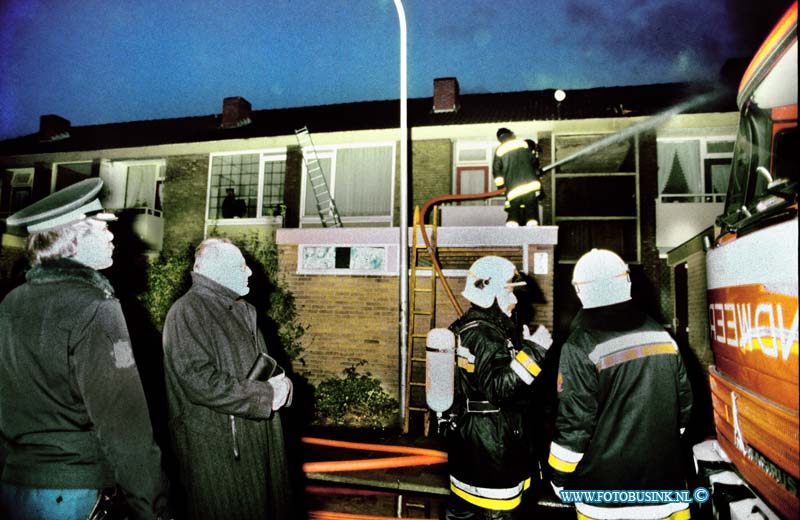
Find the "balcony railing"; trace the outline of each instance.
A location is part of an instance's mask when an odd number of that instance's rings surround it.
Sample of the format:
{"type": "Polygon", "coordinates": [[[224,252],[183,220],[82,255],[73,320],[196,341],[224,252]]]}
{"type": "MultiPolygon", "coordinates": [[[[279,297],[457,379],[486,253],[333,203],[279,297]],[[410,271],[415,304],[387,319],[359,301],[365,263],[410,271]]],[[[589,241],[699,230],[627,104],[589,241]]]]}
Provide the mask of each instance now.
{"type": "Polygon", "coordinates": [[[662,255],[693,237],[714,224],[716,217],[724,211],[725,194],[717,193],[689,193],[687,194],[667,194],[659,196],[656,200],[656,245],[662,255]]]}

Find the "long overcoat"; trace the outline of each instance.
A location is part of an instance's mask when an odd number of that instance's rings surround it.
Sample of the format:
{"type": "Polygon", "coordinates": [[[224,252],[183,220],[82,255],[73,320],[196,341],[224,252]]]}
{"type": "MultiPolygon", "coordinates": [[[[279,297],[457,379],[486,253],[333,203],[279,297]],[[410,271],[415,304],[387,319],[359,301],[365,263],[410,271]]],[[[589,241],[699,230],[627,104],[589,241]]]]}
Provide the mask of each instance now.
{"type": "Polygon", "coordinates": [[[197,273],[192,273],[193,285],[170,309],[164,327],[165,368],[170,410],[170,428],[180,471],[180,479],[187,497],[187,514],[192,519],[281,519],[289,517],[289,485],[282,429],[278,413],[272,411],[273,389],[267,382],[245,378],[259,352],[266,352],[266,345],[257,327],[256,310],[231,290],[197,273]]]}

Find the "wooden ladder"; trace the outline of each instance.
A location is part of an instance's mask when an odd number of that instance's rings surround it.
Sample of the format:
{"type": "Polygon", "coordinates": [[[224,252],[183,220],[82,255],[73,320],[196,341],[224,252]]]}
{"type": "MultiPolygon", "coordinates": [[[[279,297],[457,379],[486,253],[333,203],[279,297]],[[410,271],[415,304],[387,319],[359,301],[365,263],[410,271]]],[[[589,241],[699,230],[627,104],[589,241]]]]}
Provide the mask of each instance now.
{"type": "Polygon", "coordinates": [[[420,230],[420,208],[416,206],[413,218],[409,289],[409,317],[407,347],[406,380],[406,392],[404,410],[403,432],[408,433],[412,425],[412,416],[415,420],[414,423],[418,424],[418,420],[422,417],[424,436],[428,436],[430,428],[430,411],[425,400],[426,376],[426,342],[427,332],[436,326],[435,312],[436,308],[436,275],[432,266],[431,256],[436,254],[438,219],[438,207],[433,210],[430,242],[431,250],[426,247],[424,241],[417,241],[420,230]],[[428,272],[430,276],[418,277],[419,272],[428,272]]]}

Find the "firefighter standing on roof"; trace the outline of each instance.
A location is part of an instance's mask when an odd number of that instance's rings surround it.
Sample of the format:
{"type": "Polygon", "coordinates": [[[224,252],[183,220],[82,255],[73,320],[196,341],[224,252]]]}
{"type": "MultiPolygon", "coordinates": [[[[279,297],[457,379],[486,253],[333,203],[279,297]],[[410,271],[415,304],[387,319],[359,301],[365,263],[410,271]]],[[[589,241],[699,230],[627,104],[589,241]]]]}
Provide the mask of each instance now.
{"type": "Polygon", "coordinates": [[[451,496],[446,519],[511,519],[513,512],[521,502],[523,491],[529,487],[536,465],[532,438],[523,416],[529,408],[530,385],[541,370],[539,365],[552,341],[548,332],[541,326],[532,338],[526,325],[521,338],[516,337],[514,323],[509,316],[517,301],[512,286],[525,284],[512,280],[518,275],[512,263],[500,257],[488,256],[477,260],[470,269],[462,295],[473,304],[471,308],[450,327],[458,339],[456,381],[454,410],[458,417],[455,429],[447,435],[451,496]]]}
{"type": "MultiPolygon", "coordinates": [[[[684,490],[684,480],[681,466],[680,437],[688,422],[692,401],[692,393],[678,348],[668,333],[655,321],[636,308],[630,297],[631,286],[627,264],[611,251],[594,249],[579,259],[574,269],[573,284],[583,307],[574,320],[571,334],[562,349],[559,367],[558,386],[559,405],[556,420],[556,434],[551,446],[549,463],[553,470],[552,483],[558,493],[562,488],[581,490],[684,490]]],[[[575,503],[579,519],[662,519],[681,520],[689,518],[688,503],[638,504],[597,504],[575,503]]]]}
{"type": "Polygon", "coordinates": [[[534,155],[536,151],[525,140],[517,139],[514,133],[506,128],[500,128],[497,132],[497,137],[500,143],[496,151],[493,166],[493,173],[495,184],[498,189],[506,187],[506,198],[505,209],[508,215],[506,226],[515,227],[520,225],[533,226],[538,225],[538,202],[537,198],[541,189],[537,159],[534,155]]]}

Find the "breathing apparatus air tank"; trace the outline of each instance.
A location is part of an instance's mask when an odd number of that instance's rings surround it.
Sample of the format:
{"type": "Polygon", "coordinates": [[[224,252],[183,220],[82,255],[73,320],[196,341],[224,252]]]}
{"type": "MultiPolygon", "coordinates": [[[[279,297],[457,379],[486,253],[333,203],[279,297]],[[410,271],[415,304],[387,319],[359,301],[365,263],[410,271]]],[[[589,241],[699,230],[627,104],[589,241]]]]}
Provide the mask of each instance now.
{"type": "Polygon", "coordinates": [[[455,336],[450,330],[443,328],[434,328],[428,332],[426,340],[426,398],[427,406],[437,413],[438,420],[442,421],[442,414],[452,406],[454,398],[455,352],[455,336]]]}

